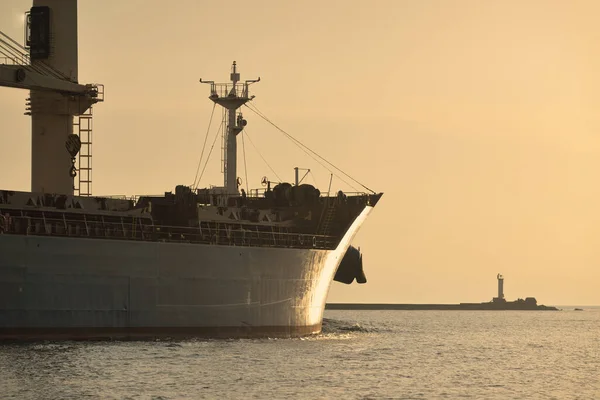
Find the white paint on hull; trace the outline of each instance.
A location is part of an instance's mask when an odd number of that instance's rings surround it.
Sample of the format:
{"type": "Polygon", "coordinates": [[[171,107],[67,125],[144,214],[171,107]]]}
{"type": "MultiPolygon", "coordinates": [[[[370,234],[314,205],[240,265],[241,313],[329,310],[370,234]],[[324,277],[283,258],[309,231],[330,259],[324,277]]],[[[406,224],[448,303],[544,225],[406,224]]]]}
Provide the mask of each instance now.
{"type": "Polygon", "coordinates": [[[335,250],[328,253],[325,262],[324,267],[319,278],[316,282],[309,317],[309,323],[314,324],[321,323],[329,289],[340,263],[352,241],[365,220],[374,208],[367,205],[351,225],[335,250]]]}

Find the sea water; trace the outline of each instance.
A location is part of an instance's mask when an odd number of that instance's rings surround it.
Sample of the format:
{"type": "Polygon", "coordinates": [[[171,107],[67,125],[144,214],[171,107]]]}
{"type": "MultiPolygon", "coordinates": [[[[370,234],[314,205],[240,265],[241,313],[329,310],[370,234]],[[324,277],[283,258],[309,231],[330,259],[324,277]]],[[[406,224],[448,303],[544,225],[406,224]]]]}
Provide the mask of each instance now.
{"type": "Polygon", "coordinates": [[[46,342],[23,344],[0,344],[0,399],[232,399],[247,398],[270,399],[301,398],[380,399],[600,399],[600,308],[583,307],[583,311],[575,311],[573,307],[563,307],[561,311],[326,311],[323,334],[301,339],[147,341],[143,342],[46,342]]]}

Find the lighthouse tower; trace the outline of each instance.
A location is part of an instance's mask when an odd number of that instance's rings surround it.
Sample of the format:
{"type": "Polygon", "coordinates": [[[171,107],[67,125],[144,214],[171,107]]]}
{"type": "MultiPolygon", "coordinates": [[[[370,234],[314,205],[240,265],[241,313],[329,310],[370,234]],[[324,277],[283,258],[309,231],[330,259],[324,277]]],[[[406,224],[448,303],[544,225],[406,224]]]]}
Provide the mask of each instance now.
{"type": "Polygon", "coordinates": [[[506,301],[504,297],[503,288],[503,283],[504,279],[502,275],[498,273],[497,277],[498,285],[498,292],[497,297],[494,297],[493,300],[495,302],[504,302],[506,301]]]}

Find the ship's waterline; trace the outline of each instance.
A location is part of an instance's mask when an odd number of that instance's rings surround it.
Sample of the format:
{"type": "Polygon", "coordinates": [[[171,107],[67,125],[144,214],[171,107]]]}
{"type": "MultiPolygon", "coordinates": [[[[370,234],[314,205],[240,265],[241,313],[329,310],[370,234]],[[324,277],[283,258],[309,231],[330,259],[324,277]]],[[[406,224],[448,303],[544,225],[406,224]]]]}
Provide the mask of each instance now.
{"type": "Polygon", "coordinates": [[[0,235],[0,336],[5,339],[91,338],[173,336],[298,336],[320,332],[325,302],[333,277],[348,246],[372,208],[367,206],[352,224],[335,250],[325,250],[207,245],[197,244],[125,241],[14,235],[0,235]]]}

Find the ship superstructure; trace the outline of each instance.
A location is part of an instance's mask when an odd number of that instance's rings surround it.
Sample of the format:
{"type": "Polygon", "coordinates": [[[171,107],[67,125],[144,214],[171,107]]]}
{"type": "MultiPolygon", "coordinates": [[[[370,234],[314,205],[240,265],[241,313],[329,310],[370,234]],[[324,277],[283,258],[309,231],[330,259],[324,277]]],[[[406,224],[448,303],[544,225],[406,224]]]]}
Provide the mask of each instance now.
{"type": "MultiPolygon", "coordinates": [[[[210,100],[225,109],[224,185],[202,189],[184,184],[163,195],[122,199],[91,196],[91,165],[80,152],[91,138],[86,129],[76,134],[65,123],[101,99],[99,85],[78,85],[75,72],[68,80],[56,77],[43,87],[9,80],[36,73],[32,59],[39,57],[41,64],[54,68],[60,64],[60,42],[40,49],[36,41],[59,23],[70,25],[76,17],[76,0],[35,0],[29,19],[33,45],[29,47],[31,59],[17,67],[0,64],[0,85],[31,89],[31,109],[34,144],[36,126],[41,126],[53,139],[63,143],[59,152],[55,143],[48,148],[57,152],[34,162],[50,166],[44,174],[32,168],[32,192],[0,191],[0,338],[87,338],[197,335],[218,336],[293,336],[319,333],[327,294],[332,281],[365,283],[360,251],[350,246],[353,237],[380,198],[382,193],[325,194],[298,179],[292,183],[263,181],[263,188],[244,192],[237,177],[237,137],[247,124],[239,109],[253,98],[248,87],[259,80],[242,81],[234,61],[229,83],[201,82],[210,84],[210,100]],[[62,104],[67,108],[37,108],[33,104],[38,89],[58,99],[51,104],[62,104]],[[75,111],[67,106],[74,101],[81,106],[75,111]],[[86,89],[76,96],[73,91],[80,86],[86,89]]],[[[71,42],[57,33],[57,39],[71,42]]]]}

